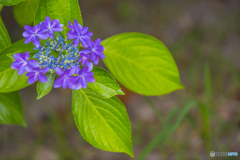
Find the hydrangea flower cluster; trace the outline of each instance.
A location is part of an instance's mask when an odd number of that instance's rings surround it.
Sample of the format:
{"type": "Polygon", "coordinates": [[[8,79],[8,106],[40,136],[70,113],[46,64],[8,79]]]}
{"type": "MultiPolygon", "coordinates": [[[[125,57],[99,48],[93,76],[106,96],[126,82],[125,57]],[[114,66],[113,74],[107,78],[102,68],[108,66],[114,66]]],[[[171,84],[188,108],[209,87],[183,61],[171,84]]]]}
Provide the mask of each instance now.
{"type": "Polygon", "coordinates": [[[53,87],[56,88],[62,87],[63,89],[68,88],[77,90],[81,88],[87,88],[87,82],[94,83],[95,81],[92,70],[93,64],[97,65],[99,61],[99,58],[105,59],[103,52],[104,48],[101,44],[101,38],[94,41],[91,41],[92,32],[88,31],[88,27],[84,27],[79,24],[76,19],[72,24],[69,20],[68,23],[69,23],[68,27],[70,30],[67,34],[67,38],[64,39],[62,36],[54,36],[54,33],[63,31],[63,27],[64,25],[60,23],[58,19],[51,20],[50,17],[46,17],[45,21],[33,27],[27,26],[29,25],[24,26],[25,32],[23,32],[23,37],[25,37],[25,44],[32,42],[35,46],[33,49],[36,51],[32,57],[31,57],[29,52],[14,54],[15,61],[12,63],[11,68],[17,70],[19,75],[23,75],[25,71],[29,72],[25,75],[29,77],[28,82],[30,85],[38,80],[43,83],[45,83],[48,81],[47,77],[44,73],[56,73],[59,77],[55,81],[53,87]],[[40,40],[47,40],[42,46],[40,40]]]}

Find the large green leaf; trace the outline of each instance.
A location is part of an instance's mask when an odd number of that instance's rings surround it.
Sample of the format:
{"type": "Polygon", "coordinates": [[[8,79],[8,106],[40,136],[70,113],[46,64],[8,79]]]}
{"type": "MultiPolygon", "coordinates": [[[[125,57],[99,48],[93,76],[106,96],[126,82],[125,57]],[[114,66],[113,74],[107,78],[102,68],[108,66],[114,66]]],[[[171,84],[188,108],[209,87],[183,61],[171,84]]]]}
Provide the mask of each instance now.
{"type": "Polygon", "coordinates": [[[3,4],[5,6],[12,6],[17,4],[25,0],[0,0],[0,4],[3,4]]]}
{"type": "Polygon", "coordinates": [[[55,74],[47,73],[46,75],[48,79],[49,80],[45,83],[43,83],[39,81],[37,85],[37,89],[38,95],[37,99],[39,99],[48,94],[51,90],[53,86],[55,78],[55,74]]]}
{"type": "Polygon", "coordinates": [[[34,16],[36,12],[39,2],[39,0],[27,0],[23,2],[22,2],[17,5],[14,6],[13,9],[14,16],[19,25],[22,27],[25,25],[30,25],[32,24],[34,20],[34,16]]]}
{"type": "Polygon", "coordinates": [[[0,16],[0,51],[1,51],[11,45],[11,41],[7,31],[5,27],[1,18],[0,16]]]}
{"type": "Polygon", "coordinates": [[[92,71],[94,73],[95,83],[88,83],[88,87],[89,87],[97,93],[106,98],[109,98],[115,95],[124,95],[124,93],[119,86],[115,80],[110,73],[105,70],[102,68],[98,67],[94,67],[92,71]]]}
{"type": "Polygon", "coordinates": [[[157,39],[151,36],[145,34],[137,33],[124,33],[115,35],[103,41],[102,44],[105,48],[104,53],[106,57],[104,62],[113,75],[114,75],[119,82],[129,89],[137,93],[145,95],[161,95],[169,93],[175,90],[184,88],[181,83],[179,74],[178,69],[173,58],[171,54],[163,43],[157,39]]]}
{"type": "Polygon", "coordinates": [[[74,116],[75,122],[83,138],[95,147],[106,151],[117,152],[121,152],[126,153],[132,157],[134,156],[133,154],[131,138],[131,128],[128,116],[125,108],[123,104],[116,97],[108,98],[102,98],[101,96],[90,90],[84,89],[74,90],[73,93],[72,105],[72,109],[74,116]]]}
{"type": "Polygon", "coordinates": [[[23,113],[22,109],[21,100],[18,92],[16,91],[17,92],[5,93],[0,93],[0,124],[18,124],[24,126],[26,126],[26,124],[23,118],[23,113]]]}
{"type": "Polygon", "coordinates": [[[59,19],[60,21],[60,23],[64,24],[64,31],[62,32],[65,37],[66,37],[68,28],[66,25],[68,25],[68,21],[74,22],[74,19],[77,19],[80,24],[82,24],[82,18],[78,2],[78,0],[40,0],[40,2],[36,13],[35,16],[34,24],[36,25],[45,20],[46,16],[48,16],[52,19],[59,19]]]}
{"type": "Polygon", "coordinates": [[[0,68],[0,91],[1,93],[6,92],[10,92],[18,90],[23,88],[29,85],[27,82],[27,78],[24,73],[24,75],[18,75],[17,70],[13,70],[11,67],[12,60],[8,57],[8,54],[16,52],[18,49],[24,52],[28,51],[31,52],[35,51],[33,49],[34,45],[32,43],[26,44],[24,44],[24,40],[20,40],[12,45],[1,52],[0,53],[0,61],[1,59],[0,68]]]}

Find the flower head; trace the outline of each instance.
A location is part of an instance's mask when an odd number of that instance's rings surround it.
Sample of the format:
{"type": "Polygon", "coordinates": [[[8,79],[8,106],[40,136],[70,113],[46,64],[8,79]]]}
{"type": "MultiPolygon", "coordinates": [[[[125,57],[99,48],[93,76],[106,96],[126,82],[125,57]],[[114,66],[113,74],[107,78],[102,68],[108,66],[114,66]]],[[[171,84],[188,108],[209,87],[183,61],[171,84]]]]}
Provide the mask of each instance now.
{"type": "Polygon", "coordinates": [[[76,87],[76,83],[74,82],[76,82],[75,77],[73,77],[74,72],[75,74],[75,69],[76,68],[72,67],[69,69],[68,69],[64,72],[60,67],[56,67],[55,70],[56,72],[60,77],[56,79],[55,83],[54,84],[54,88],[56,88],[63,87],[61,88],[66,89],[66,87],[70,88],[71,89],[75,89],[76,87]]]}
{"type": "Polygon", "coordinates": [[[93,78],[94,73],[93,72],[89,72],[88,70],[88,66],[84,66],[81,70],[80,67],[77,71],[76,69],[76,74],[77,72],[78,76],[76,76],[76,87],[75,89],[77,90],[83,87],[84,88],[88,87],[87,86],[87,82],[94,83],[95,81],[94,76],[93,78]]]}
{"type": "Polygon", "coordinates": [[[100,46],[101,43],[101,39],[100,38],[96,39],[93,43],[91,40],[87,41],[89,47],[87,48],[89,49],[85,49],[80,52],[87,54],[90,53],[90,57],[94,64],[97,65],[99,61],[99,57],[103,59],[105,59],[105,55],[103,53],[104,48],[101,44],[100,46]]]}
{"type": "Polygon", "coordinates": [[[51,21],[50,17],[47,16],[44,22],[41,23],[42,27],[42,31],[44,32],[48,32],[49,33],[49,37],[53,39],[53,33],[55,32],[59,32],[63,31],[63,24],[61,24],[59,23],[59,19],[53,19],[55,20],[51,21]]]}
{"type": "Polygon", "coordinates": [[[47,77],[43,74],[46,73],[49,71],[49,67],[47,67],[40,69],[39,66],[38,62],[35,60],[30,60],[33,61],[26,66],[26,71],[29,72],[25,75],[29,77],[28,82],[30,84],[31,84],[37,81],[38,80],[43,83],[46,83],[47,81],[47,77]]]}
{"type": "Polygon", "coordinates": [[[18,74],[21,75],[25,72],[25,67],[26,67],[28,63],[27,61],[30,57],[29,52],[25,52],[23,55],[23,53],[15,54],[13,56],[16,61],[13,62],[11,66],[12,69],[18,70],[18,74]]]}
{"type": "Polygon", "coordinates": [[[74,39],[73,43],[76,48],[79,44],[79,40],[80,41],[83,47],[87,47],[88,46],[87,44],[87,40],[88,40],[92,39],[90,38],[93,34],[92,32],[88,31],[88,27],[84,27],[79,24],[75,18],[73,26],[69,25],[70,29],[71,28],[73,29],[69,31],[67,35],[69,39],[74,39]]]}
{"type": "Polygon", "coordinates": [[[47,33],[43,30],[42,29],[40,24],[33,27],[33,28],[27,25],[24,26],[24,28],[26,31],[22,34],[26,39],[24,43],[26,44],[31,42],[32,41],[34,45],[38,48],[41,44],[39,39],[41,39],[46,40],[48,37],[48,33],[47,33]]]}
{"type": "Polygon", "coordinates": [[[43,83],[47,82],[47,77],[43,74],[49,72],[53,74],[55,73],[59,75],[60,77],[56,79],[54,84],[54,88],[62,87],[63,89],[67,88],[74,89],[87,88],[87,82],[91,83],[95,82],[92,71],[93,67],[93,63],[96,64],[99,62],[99,57],[104,59],[105,57],[103,53],[104,47],[100,45],[101,41],[102,40],[98,39],[93,42],[91,40],[92,32],[88,31],[88,27],[84,27],[79,24],[75,18],[73,25],[69,20],[68,23],[68,28],[71,30],[67,33],[68,38],[64,38],[61,34],[58,34],[57,37],[53,37],[54,32],[59,32],[63,31],[63,24],[60,24],[59,19],[52,20],[47,16],[44,21],[37,25],[32,28],[26,24],[24,34],[22,35],[26,38],[25,43],[29,43],[32,41],[36,47],[34,47],[35,53],[32,57],[37,60],[30,59],[29,52],[21,53],[13,55],[15,60],[10,67],[13,69],[17,69],[19,75],[23,74],[25,71],[29,72],[25,75],[29,77],[28,83],[31,84],[38,80],[43,83]],[[49,39],[41,47],[40,39],[49,39]],[[78,48],[79,42],[86,49],[80,50],[78,48]],[[69,41],[73,39],[73,42],[69,41]]]}

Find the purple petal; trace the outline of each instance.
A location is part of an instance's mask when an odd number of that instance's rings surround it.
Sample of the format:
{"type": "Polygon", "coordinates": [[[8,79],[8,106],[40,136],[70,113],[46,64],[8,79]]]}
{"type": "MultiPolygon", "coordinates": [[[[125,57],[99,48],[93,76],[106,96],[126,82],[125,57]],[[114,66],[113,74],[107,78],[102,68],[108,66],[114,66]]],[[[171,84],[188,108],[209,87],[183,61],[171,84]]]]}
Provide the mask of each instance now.
{"type": "Polygon", "coordinates": [[[88,31],[88,32],[84,34],[84,36],[89,37],[90,37],[94,34],[92,32],[88,31]]]}
{"type": "MultiPolygon", "coordinates": [[[[84,53],[82,54],[86,54],[90,53],[90,50],[89,49],[84,49],[80,51],[79,54],[84,53]]],[[[81,54],[81,56],[82,56],[82,55],[81,54]]]]}
{"type": "Polygon", "coordinates": [[[31,67],[27,65],[26,67],[25,65],[25,70],[28,72],[34,72],[34,69],[31,67]]]}
{"type": "Polygon", "coordinates": [[[95,40],[94,43],[94,48],[96,48],[99,44],[100,46],[101,40],[101,39],[99,38],[95,40]]]}
{"type": "Polygon", "coordinates": [[[48,67],[46,67],[39,70],[41,73],[47,73],[48,72],[50,68],[48,67]]]}
{"type": "Polygon", "coordinates": [[[65,71],[65,74],[68,76],[72,76],[75,72],[75,67],[71,67],[71,68],[65,71]]]}
{"type": "Polygon", "coordinates": [[[96,56],[94,52],[91,52],[91,59],[93,62],[96,58],[96,56]]]}
{"type": "Polygon", "coordinates": [[[83,34],[87,33],[88,29],[88,27],[84,27],[83,31],[82,29],[82,34],[83,34]]]}
{"type": "Polygon", "coordinates": [[[38,38],[37,37],[36,35],[34,38],[33,36],[33,44],[38,48],[40,48],[38,47],[42,45],[41,44],[38,38]]]}
{"type": "Polygon", "coordinates": [[[24,42],[26,44],[27,44],[31,42],[33,38],[33,36],[29,36],[31,37],[27,37],[24,42]]]}
{"type": "Polygon", "coordinates": [[[23,64],[21,62],[15,61],[11,64],[11,68],[13,69],[17,69],[23,64]]]}
{"type": "Polygon", "coordinates": [[[48,25],[52,24],[51,23],[51,20],[49,16],[48,15],[45,19],[45,21],[47,24],[48,25]]]}
{"type": "Polygon", "coordinates": [[[89,62],[85,65],[88,67],[88,70],[86,71],[90,72],[93,68],[93,63],[91,62],[89,62]]]}
{"type": "Polygon", "coordinates": [[[99,61],[99,57],[97,55],[96,57],[93,61],[94,64],[97,65],[99,61]]]}
{"type": "Polygon", "coordinates": [[[88,70],[88,66],[84,66],[82,69],[82,72],[87,72],[88,70]]]}
{"type": "Polygon", "coordinates": [[[31,60],[27,61],[29,67],[36,68],[40,67],[39,66],[39,64],[37,60],[31,60]]]}
{"type": "Polygon", "coordinates": [[[77,37],[76,32],[69,31],[67,34],[68,38],[71,39],[75,39],[77,37]]]}
{"type": "Polygon", "coordinates": [[[63,80],[62,87],[64,89],[66,89],[67,85],[67,81],[65,80],[63,80]]]}
{"type": "Polygon", "coordinates": [[[28,82],[30,84],[32,84],[37,81],[37,76],[31,76],[33,77],[29,77],[28,82]]]}
{"type": "Polygon", "coordinates": [[[39,73],[38,76],[39,81],[43,83],[46,83],[48,80],[46,76],[47,75],[42,74],[44,73],[39,73]]]}
{"type": "Polygon", "coordinates": [[[44,33],[39,33],[41,32],[37,33],[37,37],[41,39],[46,40],[48,37],[48,35],[44,33]]]}
{"type": "Polygon", "coordinates": [[[56,79],[53,87],[56,88],[57,88],[61,87],[63,82],[63,78],[60,77],[56,79]]]}
{"type": "Polygon", "coordinates": [[[19,67],[18,70],[18,74],[20,75],[24,74],[25,70],[25,67],[23,65],[19,67]]]}
{"type": "Polygon", "coordinates": [[[83,47],[87,48],[88,46],[87,41],[84,39],[80,38],[81,43],[83,47]]]}
{"type": "Polygon", "coordinates": [[[19,54],[14,54],[13,56],[16,61],[23,62],[25,61],[21,55],[21,53],[19,54]]]}
{"type": "Polygon", "coordinates": [[[75,90],[80,90],[78,89],[82,88],[82,78],[83,77],[79,76],[78,81],[77,81],[75,90]]]}
{"type": "Polygon", "coordinates": [[[51,24],[51,25],[53,28],[59,24],[59,19],[54,19],[51,24]]]}
{"type": "Polygon", "coordinates": [[[93,76],[88,76],[84,78],[89,82],[92,83],[96,82],[95,81],[95,80],[93,76]]]}
{"type": "Polygon", "coordinates": [[[80,70],[81,69],[77,66],[73,66],[71,67],[75,69],[75,74],[79,74],[78,73],[80,70]]]}
{"type": "Polygon", "coordinates": [[[99,51],[94,52],[100,57],[100,58],[105,59],[105,55],[101,52],[99,51]]]}
{"type": "Polygon", "coordinates": [[[27,32],[32,33],[33,33],[33,31],[31,27],[27,25],[25,25],[24,28],[27,32]]]}
{"type": "Polygon", "coordinates": [[[63,28],[61,27],[55,27],[51,29],[55,30],[53,31],[59,32],[63,31],[63,28]]]}
{"type": "Polygon", "coordinates": [[[26,57],[24,59],[26,60],[30,58],[30,53],[28,51],[24,53],[24,57],[26,57]]]}
{"type": "Polygon", "coordinates": [[[75,89],[76,88],[76,84],[71,82],[72,81],[67,81],[67,87],[71,89],[75,89]]]}
{"type": "Polygon", "coordinates": [[[56,66],[55,71],[60,77],[63,73],[64,75],[64,71],[61,69],[63,68],[57,67],[56,66]]]}
{"type": "Polygon", "coordinates": [[[31,77],[35,76],[35,72],[30,72],[26,74],[27,77],[31,77]]]}
{"type": "Polygon", "coordinates": [[[87,72],[83,75],[88,76],[93,76],[95,74],[92,72],[87,72]]]}
{"type": "Polygon", "coordinates": [[[23,37],[26,37],[24,38],[31,36],[32,34],[26,31],[24,33],[23,31],[23,35],[22,33],[23,37]]]}
{"type": "Polygon", "coordinates": [[[82,78],[82,82],[83,88],[86,88],[87,86],[87,82],[85,78],[82,78]]]}
{"type": "Polygon", "coordinates": [[[73,42],[75,48],[76,47],[79,45],[79,38],[75,38],[73,42]]]}

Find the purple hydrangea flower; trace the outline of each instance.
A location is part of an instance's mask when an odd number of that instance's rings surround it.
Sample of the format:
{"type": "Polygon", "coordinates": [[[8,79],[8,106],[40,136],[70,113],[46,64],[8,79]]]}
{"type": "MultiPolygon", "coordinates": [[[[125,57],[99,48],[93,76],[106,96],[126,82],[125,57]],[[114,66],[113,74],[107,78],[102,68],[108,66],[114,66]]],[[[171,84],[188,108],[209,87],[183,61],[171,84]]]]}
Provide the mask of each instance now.
{"type": "Polygon", "coordinates": [[[70,28],[74,28],[70,31],[69,31],[67,35],[69,39],[74,39],[73,43],[76,48],[79,44],[79,40],[80,41],[83,47],[88,47],[87,42],[93,34],[92,32],[88,31],[88,27],[84,27],[79,24],[75,18],[73,26],[69,25],[70,28]]]}
{"type": "Polygon", "coordinates": [[[61,88],[66,89],[66,87],[70,88],[71,89],[75,89],[76,87],[76,81],[75,77],[73,77],[74,72],[75,74],[75,67],[70,67],[72,68],[68,69],[64,72],[60,67],[56,67],[55,70],[55,71],[60,77],[56,79],[55,83],[54,84],[54,88],[56,88],[63,87],[61,88]]]}
{"type": "Polygon", "coordinates": [[[80,63],[81,61],[83,66],[84,65],[88,63],[89,63],[89,59],[90,55],[87,55],[83,53],[82,54],[80,50],[80,56],[81,56],[79,60],[80,63]]]}
{"type": "Polygon", "coordinates": [[[81,51],[81,52],[86,54],[90,53],[90,56],[92,57],[90,57],[94,64],[97,65],[99,61],[99,57],[103,59],[105,59],[105,55],[103,54],[104,48],[101,44],[100,46],[101,43],[101,39],[100,38],[96,39],[93,43],[91,40],[87,41],[89,47],[88,48],[81,51]]]}
{"type": "Polygon", "coordinates": [[[25,67],[27,66],[28,62],[27,60],[31,57],[30,56],[29,52],[25,52],[23,55],[23,53],[15,54],[13,56],[16,61],[13,62],[11,66],[12,69],[18,70],[18,74],[21,75],[25,72],[25,67]]]}
{"type": "Polygon", "coordinates": [[[87,86],[87,82],[94,83],[95,81],[94,77],[93,76],[94,73],[93,72],[89,72],[88,70],[88,66],[84,66],[82,69],[82,71],[79,67],[76,71],[78,75],[79,76],[74,77],[76,78],[76,88],[74,89],[78,90],[83,87],[84,88],[88,87],[87,86]]]}
{"type": "Polygon", "coordinates": [[[39,66],[38,62],[35,60],[31,60],[31,64],[30,62],[25,68],[28,73],[25,75],[29,77],[28,82],[30,84],[32,84],[38,80],[43,83],[46,83],[47,81],[47,77],[43,74],[46,73],[49,71],[49,67],[47,67],[40,69],[39,66]]]}
{"type": "Polygon", "coordinates": [[[69,24],[68,27],[71,31],[74,31],[74,29],[72,24],[69,20],[68,23],[69,24]]]}
{"type": "Polygon", "coordinates": [[[41,24],[37,25],[32,28],[30,26],[26,25],[25,24],[24,28],[26,31],[22,34],[26,39],[24,43],[27,44],[31,42],[32,41],[34,45],[38,48],[41,44],[39,39],[41,39],[46,40],[48,37],[48,33],[44,32],[46,31],[41,30],[41,25],[39,25],[41,24]]]}
{"type": "Polygon", "coordinates": [[[49,33],[49,37],[53,39],[53,33],[55,32],[59,32],[63,31],[63,24],[61,24],[59,23],[59,19],[54,19],[56,20],[51,21],[50,17],[47,16],[44,22],[41,23],[42,27],[42,31],[44,32],[48,32],[49,33]]]}

